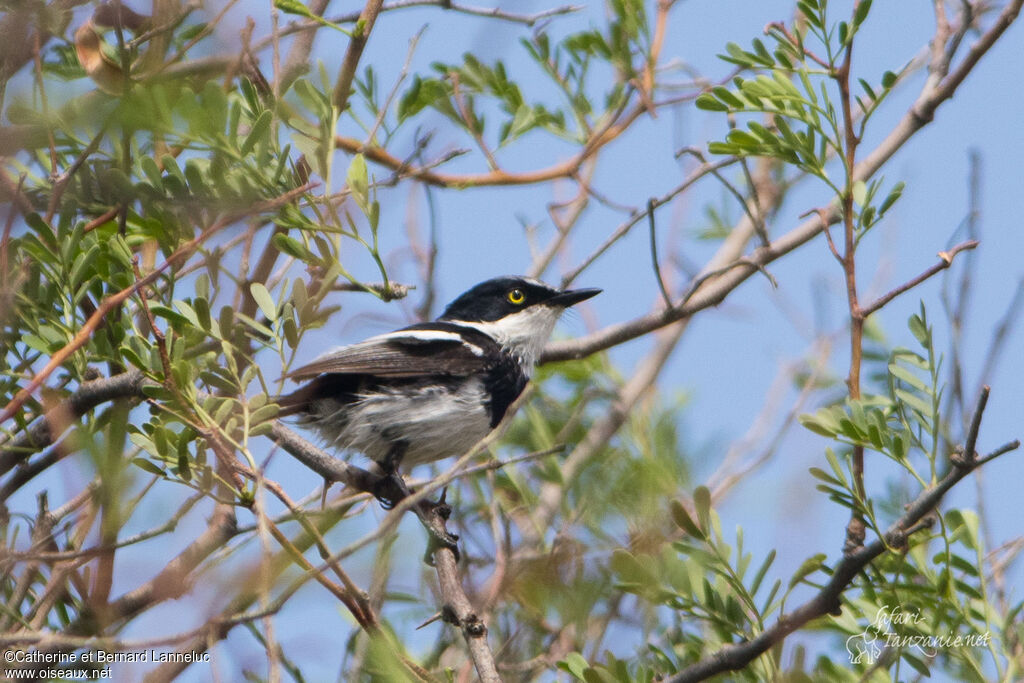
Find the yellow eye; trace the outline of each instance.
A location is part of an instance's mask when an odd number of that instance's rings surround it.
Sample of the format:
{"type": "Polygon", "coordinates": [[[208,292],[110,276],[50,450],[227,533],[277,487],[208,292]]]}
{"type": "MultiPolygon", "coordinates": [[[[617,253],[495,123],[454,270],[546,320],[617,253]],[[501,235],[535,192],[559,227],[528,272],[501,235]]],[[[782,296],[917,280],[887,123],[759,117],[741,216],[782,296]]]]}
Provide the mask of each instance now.
{"type": "Polygon", "coordinates": [[[521,305],[525,300],[525,294],[519,289],[513,289],[507,294],[507,298],[509,302],[515,305],[521,305]]]}

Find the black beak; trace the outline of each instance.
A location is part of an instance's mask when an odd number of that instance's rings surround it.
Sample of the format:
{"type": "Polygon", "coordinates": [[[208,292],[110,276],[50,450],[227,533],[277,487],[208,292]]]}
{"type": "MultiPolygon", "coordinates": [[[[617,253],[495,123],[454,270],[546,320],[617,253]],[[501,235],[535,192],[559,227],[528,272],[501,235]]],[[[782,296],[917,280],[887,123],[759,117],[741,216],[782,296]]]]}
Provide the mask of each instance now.
{"type": "Polygon", "coordinates": [[[596,288],[587,288],[585,289],[569,290],[563,291],[553,296],[547,300],[547,304],[566,308],[581,302],[599,294],[603,290],[596,288]]]}

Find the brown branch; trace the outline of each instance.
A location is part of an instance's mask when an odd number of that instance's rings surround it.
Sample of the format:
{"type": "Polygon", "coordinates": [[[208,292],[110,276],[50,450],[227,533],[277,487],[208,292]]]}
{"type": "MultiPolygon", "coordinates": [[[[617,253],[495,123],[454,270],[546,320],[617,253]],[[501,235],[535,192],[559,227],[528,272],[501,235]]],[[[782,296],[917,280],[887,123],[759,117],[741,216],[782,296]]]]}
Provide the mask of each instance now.
{"type": "MultiPolygon", "coordinates": [[[[860,307],[856,279],[856,249],[858,242],[856,232],[854,198],[854,172],[857,149],[860,141],[856,133],[850,86],[850,78],[854,40],[847,41],[842,62],[839,67],[830,71],[839,91],[844,135],[843,156],[846,183],[840,196],[841,216],[843,227],[844,247],[841,262],[846,288],[849,319],[850,358],[847,385],[849,396],[853,401],[861,398],[861,377],[863,353],[864,316],[860,307]]],[[[866,533],[866,524],[861,512],[855,508],[846,529],[845,551],[849,552],[862,546],[866,533]]],[[[864,447],[856,444],[852,449],[851,472],[855,492],[859,498],[864,499],[864,447]]],[[[855,14],[862,0],[856,0],[853,10],[855,14]]]]}
{"type": "Polygon", "coordinates": [[[336,81],[332,99],[333,104],[339,115],[347,109],[351,88],[360,59],[384,0],[368,0],[361,13],[353,30],[345,56],[336,81]]]}
{"type": "Polygon", "coordinates": [[[389,168],[398,174],[413,178],[431,185],[463,189],[469,187],[522,185],[539,183],[562,178],[574,177],[586,160],[596,155],[599,150],[622,134],[647,110],[642,103],[623,115],[629,100],[628,96],[618,111],[611,113],[604,127],[594,132],[576,155],[567,160],[544,169],[521,172],[510,172],[499,169],[480,174],[444,174],[422,167],[413,167],[378,146],[368,146],[357,140],[338,135],[334,141],[337,148],[352,154],[362,153],[369,160],[389,168]]]}
{"type": "MultiPolygon", "coordinates": [[[[383,12],[415,7],[440,7],[447,11],[502,20],[522,24],[531,27],[544,20],[556,16],[577,12],[585,7],[581,5],[557,7],[528,15],[517,14],[506,12],[496,7],[477,7],[455,3],[450,0],[397,0],[382,6],[381,11],[383,12]]],[[[359,15],[355,13],[350,13],[330,19],[335,23],[349,23],[357,20],[359,15]]]]}
{"type": "Polygon", "coordinates": [[[810,210],[799,216],[801,218],[814,214],[818,215],[824,227],[823,231],[825,235],[827,244],[832,255],[841,266],[843,263],[843,257],[839,252],[831,234],[829,227],[830,221],[830,215],[829,210],[821,208],[816,208],[810,210]]]}
{"type": "Polygon", "coordinates": [[[657,240],[655,219],[654,215],[655,207],[655,198],[650,198],[647,203],[647,214],[649,226],[649,237],[652,265],[657,283],[666,307],[671,307],[672,303],[671,296],[666,287],[661,271],[657,248],[657,240]]]}
{"type": "Polygon", "coordinates": [[[288,453],[329,482],[340,482],[360,492],[371,492],[381,477],[328,454],[307,441],[276,419],[272,424],[270,436],[288,453]]]}
{"type": "Polygon", "coordinates": [[[113,377],[94,380],[84,383],[64,401],[48,411],[17,437],[0,444],[0,475],[4,474],[36,452],[51,445],[71,420],[76,420],[100,404],[120,398],[142,397],[141,388],[145,382],[143,374],[137,370],[132,370],[113,377]]]}
{"type": "Polygon", "coordinates": [[[404,161],[395,157],[381,147],[364,145],[361,141],[339,135],[335,137],[335,144],[337,148],[352,154],[361,153],[369,160],[402,174],[433,186],[462,188],[471,187],[524,185],[539,183],[561,178],[572,177],[578,170],[583,161],[582,153],[571,159],[544,169],[522,172],[510,172],[502,170],[495,170],[480,174],[446,174],[420,167],[410,166],[404,161]]]}
{"type": "Polygon", "coordinates": [[[961,251],[972,250],[979,245],[978,240],[969,240],[957,245],[947,252],[939,252],[940,262],[936,264],[916,277],[875,300],[868,305],[861,308],[861,315],[865,318],[876,312],[898,296],[917,286],[934,275],[950,267],[956,255],[961,251]]]}
{"type": "MultiPolygon", "coordinates": [[[[448,11],[517,23],[532,27],[543,21],[554,17],[584,10],[584,5],[564,6],[545,10],[529,15],[517,14],[504,11],[499,8],[462,5],[448,0],[398,0],[382,5],[380,13],[419,7],[437,7],[448,11]]],[[[298,20],[287,23],[278,33],[281,38],[297,33],[314,34],[323,25],[319,22],[310,20],[298,20]]],[[[350,12],[328,18],[333,24],[344,24],[357,22],[362,12],[350,12]]],[[[256,43],[253,49],[257,51],[266,47],[272,42],[272,38],[264,38],[256,43]]],[[[319,4],[314,4],[310,8],[316,15],[322,15],[322,11],[315,11],[319,4]]]]}
{"type": "Polygon", "coordinates": [[[443,599],[442,614],[444,620],[459,628],[465,640],[481,683],[500,683],[501,679],[497,671],[493,654],[487,643],[487,628],[475,611],[461,586],[457,561],[453,552],[447,548],[440,548],[433,553],[433,559],[438,578],[440,592],[443,599]]]}
{"type": "MultiPolygon", "coordinates": [[[[104,544],[75,550],[53,551],[38,551],[33,544],[33,550],[21,552],[7,552],[0,567],[17,562],[32,561],[58,562],[82,558],[89,558],[118,549],[141,543],[173,531],[181,520],[205,494],[200,492],[195,494],[186,500],[170,519],[154,528],[117,541],[111,544],[104,544]]],[[[87,499],[94,494],[99,485],[97,480],[83,489],[78,498],[87,499]]],[[[52,515],[56,520],[61,517],[55,510],[52,515]]]]}
{"type": "Polygon", "coordinates": [[[955,465],[966,466],[968,467],[977,460],[976,445],[980,429],[981,419],[988,401],[990,390],[989,386],[983,386],[976,408],[969,427],[963,452],[960,456],[966,461],[965,465],[954,462],[955,465]]]}
{"type": "MultiPolygon", "coordinates": [[[[280,606],[317,573],[324,570],[391,531],[406,510],[415,509],[421,520],[433,533],[445,533],[444,519],[436,515],[437,506],[426,504],[426,497],[458,476],[467,462],[488,446],[503,433],[503,426],[499,427],[458,460],[445,474],[436,478],[396,505],[380,524],[376,530],[332,555],[323,565],[303,574],[286,587],[274,600],[275,609],[280,606]],[[421,508],[426,508],[426,515],[421,508]]],[[[380,476],[360,469],[325,453],[276,421],[272,425],[271,435],[283,449],[320,474],[328,481],[341,481],[359,490],[370,490],[380,476]]],[[[223,627],[205,632],[181,648],[178,652],[201,652],[226,636],[233,624],[227,624],[223,627]]],[[[293,562],[294,552],[302,553],[316,540],[307,533],[305,538],[292,544],[296,549],[282,552],[283,562],[275,564],[273,571],[278,575],[293,562]]],[[[146,681],[170,681],[186,668],[189,664],[172,662],[163,665],[147,676],[146,681]]],[[[240,613],[258,596],[255,591],[247,589],[235,597],[222,613],[226,616],[240,613]]],[[[145,602],[152,588],[148,588],[132,603],[145,602]]],[[[411,669],[416,665],[403,659],[403,664],[411,669]]],[[[475,643],[470,646],[477,651],[481,644],[475,643]]],[[[113,604],[123,610],[118,601],[113,604]]],[[[514,413],[515,403],[509,412],[514,413]]]]}

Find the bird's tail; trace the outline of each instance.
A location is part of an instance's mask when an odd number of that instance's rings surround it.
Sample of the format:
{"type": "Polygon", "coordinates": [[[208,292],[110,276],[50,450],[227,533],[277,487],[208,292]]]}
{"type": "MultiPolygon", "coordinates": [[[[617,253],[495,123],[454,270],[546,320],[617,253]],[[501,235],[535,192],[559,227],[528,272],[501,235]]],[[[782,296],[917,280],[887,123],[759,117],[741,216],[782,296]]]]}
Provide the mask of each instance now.
{"type": "Polygon", "coordinates": [[[274,399],[279,406],[280,410],[277,416],[278,418],[307,413],[310,402],[316,397],[316,388],[313,383],[309,383],[286,395],[279,396],[274,399]]]}

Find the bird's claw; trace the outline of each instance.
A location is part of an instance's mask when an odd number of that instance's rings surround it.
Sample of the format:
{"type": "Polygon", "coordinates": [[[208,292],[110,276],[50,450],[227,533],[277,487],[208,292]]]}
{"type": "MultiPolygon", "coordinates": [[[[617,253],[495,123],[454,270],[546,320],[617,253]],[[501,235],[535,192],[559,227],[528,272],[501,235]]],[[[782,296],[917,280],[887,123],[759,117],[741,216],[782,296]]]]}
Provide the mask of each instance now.
{"type": "MultiPolygon", "coordinates": [[[[433,554],[441,548],[451,550],[457,562],[460,558],[458,544],[459,536],[446,530],[445,524],[451,515],[452,508],[446,501],[447,488],[444,488],[436,502],[432,501],[422,501],[413,508],[421,519],[428,531],[428,542],[424,557],[425,563],[434,567],[433,554]]],[[[389,510],[413,493],[400,474],[395,471],[384,475],[374,483],[372,493],[384,509],[389,510]]]]}
{"type": "Polygon", "coordinates": [[[390,510],[411,493],[402,476],[395,471],[385,475],[376,481],[373,487],[372,493],[379,502],[382,508],[390,510]]]}

